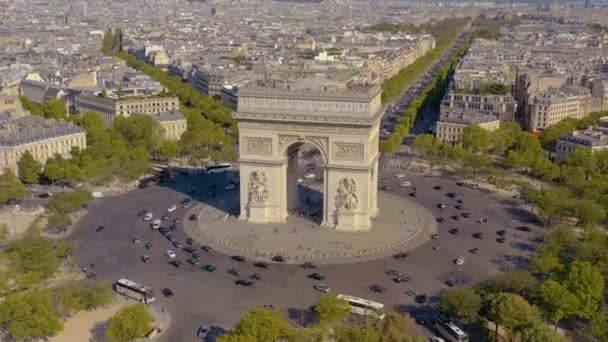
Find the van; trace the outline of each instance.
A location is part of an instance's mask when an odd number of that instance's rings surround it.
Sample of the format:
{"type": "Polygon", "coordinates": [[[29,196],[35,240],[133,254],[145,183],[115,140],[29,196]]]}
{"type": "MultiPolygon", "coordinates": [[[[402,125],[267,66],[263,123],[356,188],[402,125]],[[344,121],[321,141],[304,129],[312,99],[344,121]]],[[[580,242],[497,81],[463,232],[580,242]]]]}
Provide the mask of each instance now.
{"type": "Polygon", "coordinates": [[[143,220],[145,221],[149,221],[153,218],[153,214],[149,212],[147,213],[143,216],[143,220]]]}
{"type": "Polygon", "coordinates": [[[157,230],[161,227],[161,220],[159,219],[157,219],[152,222],[151,227],[152,229],[157,230]]]}

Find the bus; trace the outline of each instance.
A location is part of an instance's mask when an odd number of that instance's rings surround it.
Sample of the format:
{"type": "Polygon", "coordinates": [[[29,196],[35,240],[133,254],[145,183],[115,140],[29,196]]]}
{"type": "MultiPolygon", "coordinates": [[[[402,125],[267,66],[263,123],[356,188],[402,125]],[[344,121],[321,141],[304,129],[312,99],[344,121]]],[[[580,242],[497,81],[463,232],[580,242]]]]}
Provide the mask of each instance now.
{"type": "Polygon", "coordinates": [[[468,342],[468,335],[465,333],[457,326],[452,322],[440,316],[434,316],[434,327],[440,335],[448,341],[457,342],[468,342]]]}
{"type": "Polygon", "coordinates": [[[132,298],[142,302],[146,304],[153,302],[155,299],[152,289],[138,284],[129,280],[125,279],[119,279],[115,284],[115,291],[121,294],[132,298]]]}
{"type": "Polygon", "coordinates": [[[228,163],[222,163],[215,165],[206,167],[205,172],[205,173],[210,174],[217,173],[221,173],[232,170],[232,164],[228,163]]]}
{"type": "Polygon", "coordinates": [[[384,304],[348,295],[338,294],[337,298],[343,299],[347,301],[351,307],[351,313],[361,315],[374,317],[378,319],[384,319],[385,315],[383,310],[384,304]]]}

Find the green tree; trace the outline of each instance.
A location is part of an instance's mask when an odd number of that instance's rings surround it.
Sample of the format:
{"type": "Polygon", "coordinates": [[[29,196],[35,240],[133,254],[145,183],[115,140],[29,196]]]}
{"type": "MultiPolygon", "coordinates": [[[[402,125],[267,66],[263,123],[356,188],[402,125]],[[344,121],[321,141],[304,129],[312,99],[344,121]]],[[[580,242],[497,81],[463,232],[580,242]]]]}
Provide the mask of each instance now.
{"type": "Polygon", "coordinates": [[[218,342],[256,342],[258,341],[255,337],[251,336],[238,335],[231,333],[232,334],[227,334],[221,335],[215,340],[218,342]]]}
{"type": "Polygon", "coordinates": [[[553,331],[542,321],[532,321],[520,325],[515,328],[515,331],[518,333],[519,341],[524,342],[563,342],[568,341],[564,337],[553,331]]]}
{"type": "Polygon", "coordinates": [[[25,187],[15,175],[13,171],[7,168],[0,176],[0,203],[7,203],[17,201],[22,199],[26,196],[28,191],[25,187]]]}
{"type": "Polygon", "coordinates": [[[290,324],[278,310],[263,308],[258,308],[252,310],[242,318],[235,328],[234,334],[242,336],[251,336],[257,341],[274,341],[281,338],[288,338],[294,334],[294,330],[290,324]]]}
{"type": "Polygon", "coordinates": [[[3,223],[1,224],[0,225],[0,241],[3,241],[7,239],[9,235],[9,229],[7,224],[3,223]]]}
{"type": "Polygon", "coordinates": [[[117,90],[116,94],[118,98],[121,98],[125,96],[125,92],[122,90],[123,89],[119,87],[117,90]]]}
{"type": "Polygon", "coordinates": [[[597,161],[594,154],[590,149],[586,148],[579,147],[570,152],[565,162],[566,165],[579,168],[583,170],[586,179],[591,179],[597,172],[597,161]]]}
{"type": "Polygon", "coordinates": [[[33,115],[44,116],[43,112],[42,111],[41,106],[36,103],[35,103],[27,97],[25,96],[20,96],[20,101],[22,105],[23,108],[27,111],[31,112],[33,115]]]}
{"type": "Polygon", "coordinates": [[[55,335],[63,329],[62,324],[54,308],[50,291],[46,290],[40,291],[27,291],[7,296],[0,305],[0,322],[7,327],[9,332],[13,338],[20,340],[43,339],[55,335]]]}
{"type": "Polygon", "coordinates": [[[115,315],[109,319],[109,327],[105,334],[105,338],[113,342],[130,342],[143,337],[151,331],[154,319],[144,304],[135,304],[122,309],[115,315]]]}
{"type": "Polygon", "coordinates": [[[477,125],[470,125],[465,127],[463,131],[462,144],[464,148],[473,152],[480,152],[485,151],[489,149],[490,139],[490,132],[487,130],[477,125]]]}
{"type": "Polygon", "coordinates": [[[414,151],[423,155],[435,155],[437,151],[438,147],[437,143],[434,136],[430,134],[421,134],[416,137],[412,143],[412,148],[414,151]]]}
{"type": "Polygon", "coordinates": [[[603,293],[605,284],[601,271],[598,267],[589,262],[574,261],[569,267],[566,275],[562,283],[565,288],[575,296],[578,300],[579,305],[576,309],[576,315],[582,318],[590,319],[600,310],[604,299],[603,293]]]}
{"type": "Polygon", "coordinates": [[[21,181],[26,184],[35,184],[39,182],[39,178],[42,171],[42,164],[36,160],[34,158],[29,151],[26,151],[21,157],[18,163],[18,168],[21,181]]]}
{"type": "Polygon", "coordinates": [[[539,285],[538,281],[530,272],[523,270],[514,270],[496,276],[480,283],[475,286],[478,293],[483,297],[487,297],[489,295],[504,292],[513,293],[529,299],[533,298],[539,285]]]}
{"type": "Polygon", "coordinates": [[[351,311],[350,305],[343,299],[328,295],[323,295],[319,300],[315,307],[315,311],[318,316],[318,323],[323,325],[325,324],[329,324],[340,321],[346,319],[350,315],[351,311]]]}
{"type": "Polygon", "coordinates": [[[60,311],[64,317],[70,316],[79,311],[86,310],[92,310],[110,304],[113,300],[115,296],[109,284],[101,282],[97,282],[93,283],[81,281],[72,281],[55,290],[55,301],[60,311]]]}
{"type": "Polygon", "coordinates": [[[529,303],[521,296],[514,294],[501,292],[493,296],[490,300],[489,318],[496,323],[495,337],[498,335],[498,328],[500,324],[513,334],[520,325],[540,320],[540,314],[537,308],[529,303]]]}
{"type": "Polygon", "coordinates": [[[143,147],[150,153],[157,151],[159,145],[162,140],[163,131],[159,123],[150,116],[148,115],[137,115],[139,116],[125,117],[119,117],[114,120],[112,130],[119,134],[131,147],[143,147]]]}
{"type": "Polygon", "coordinates": [[[560,261],[559,257],[550,253],[541,253],[531,259],[529,264],[529,268],[531,272],[541,275],[550,275],[555,272],[560,270],[563,266],[560,261]]]}
{"type": "Polygon", "coordinates": [[[99,93],[99,97],[103,98],[105,98],[103,99],[108,98],[108,94],[106,89],[104,88],[100,94],[99,93]]]}
{"type": "Polygon", "coordinates": [[[41,107],[44,117],[48,119],[65,120],[67,119],[67,111],[66,106],[61,100],[55,99],[50,99],[42,104],[42,107],[41,107]]]}
{"type": "Polygon", "coordinates": [[[179,146],[176,142],[169,140],[164,140],[160,145],[158,148],[158,154],[161,158],[168,159],[174,158],[179,156],[180,152],[180,150],[179,146]]]}
{"type": "Polygon", "coordinates": [[[386,316],[383,320],[379,322],[380,342],[422,342],[425,340],[421,337],[412,337],[413,333],[414,323],[412,319],[404,315],[391,314],[386,316]]]}
{"type": "Polygon", "coordinates": [[[64,168],[63,170],[64,164],[62,157],[55,156],[57,157],[47,159],[44,169],[43,175],[45,179],[49,181],[54,184],[59,181],[63,179],[64,173],[64,168]]]}
{"type": "Polygon", "coordinates": [[[545,282],[541,285],[538,297],[541,304],[541,308],[545,311],[549,319],[553,320],[556,332],[560,320],[571,316],[579,305],[577,301],[577,298],[558,282],[550,279],[545,282]]]}
{"type": "Polygon", "coordinates": [[[491,155],[484,153],[474,153],[470,152],[465,154],[464,159],[464,165],[468,168],[472,169],[474,176],[477,176],[478,172],[487,168],[492,164],[493,159],[491,155]]]}
{"type": "Polygon", "coordinates": [[[440,310],[447,315],[457,319],[465,323],[469,323],[475,321],[477,318],[482,305],[482,299],[472,287],[458,287],[460,288],[449,289],[442,294],[440,306],[440,310]]]}

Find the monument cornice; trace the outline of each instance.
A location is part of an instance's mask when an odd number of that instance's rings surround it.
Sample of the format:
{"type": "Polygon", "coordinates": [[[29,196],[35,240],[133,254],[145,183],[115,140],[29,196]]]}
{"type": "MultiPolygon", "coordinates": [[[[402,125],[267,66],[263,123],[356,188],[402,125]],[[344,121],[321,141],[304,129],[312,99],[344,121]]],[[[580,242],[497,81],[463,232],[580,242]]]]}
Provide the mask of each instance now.
{"type": "Polygon", "coordinates": [[[308,113],[294,114],[287,114],[278,112],[274,113],[270,112],[237,112],[233,113],[233,117],[238,120],[259,121],[265,121],[291,123],[303,123],[326,124],[344,124],[366,126],[372,126],[380,120],[385,110],[384,106],[371,116],[363,117],[359,117],[339,115],[332,113],[320,114],[320,115],[308,113]]]}

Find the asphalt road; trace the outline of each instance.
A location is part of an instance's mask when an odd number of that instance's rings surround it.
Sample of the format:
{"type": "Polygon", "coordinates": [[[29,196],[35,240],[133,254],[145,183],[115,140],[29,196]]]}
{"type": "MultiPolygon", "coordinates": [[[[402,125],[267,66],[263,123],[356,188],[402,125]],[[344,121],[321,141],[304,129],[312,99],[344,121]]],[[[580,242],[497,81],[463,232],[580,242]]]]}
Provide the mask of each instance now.
{"type": "MultiPolygon", "coordinates": [[[[217,267],[216,273],[208,273],[187,263],[180,269],[169,266],[169,259],[162,254],[168,249],[176,251],[178,258],[185,262],[188,253],[177,249],[157,231],[150,230],[148,223],[137,217],[137,212],[146,209],[159,216],[170,206],[191,195],[201,202],[209,201],[208,184],[218,184],[218,192],[233,174],[179,176],[174,189],[166,187],[153,187],[94,202],[89,207],[89,213],[78,222],[74,232],[67,240],[78,243],[74,256],[81,267],[87,266],[101,279],[112,282],[120,278],[126,278],[155,289],[157,293],[155,305],[164,307],[171,315],[173,322],[160,341],[196,341],[196,329],[202,324],[212,324],[215,333],[230,329],[246,313],[254,307],[271,304],[285,312],[296,325],[302,320],[301,309],[313,305],[321,294],[312,289],[314,282],[306,278],[308,271],[294,265],[273,264],[270,269],[257,269],[249,262],[242,264],[230,260],[228,256],[212,252],[203,256],[203,264],[212,264],[217,267]],[[239,268],[243,279],[256,272],[264,278],[250,287],[239,287],[233,283],[240,278],[227,273],[228,268],[239,268]],[[146,251],[143,245],[147,242],[154,243],[151,263],[143,263],[140,258],[146,251]],[[159,291],[167,286],[176,294],[166,299],[159,291]],[[96,233],[95,228],[103,224],[108,228],[102,233],[96,233]],[[185,194],[194,188],[204,190],[197,194],[185,194]],[[135,235],[142,240],[139,244],[131,242],[135,235]]],[[[440,235],[439,240],[430,240],[410,253],[406,260],[387,258],[358,263],[320,266],[319,272],[326,276],[333,294],[340,293],[354,295],[384,303],[389,310],[425,315],[430,313],[439,293],[447,287],[444,282],[449,279],[478,280],[496,273],[502,268],[520,265],[532,249],[534,236],[542,233],[540,228],[532,225],[533,217],[520,207],[518,200],[497,198],[490,194],[459,186],[452,180],[407,173],[403,179],[395,178],[396,171],[380,171],[380,177],[386,179],[391,192],[405,196],[413,189],[399,187],[400,181],[411,180],[417,191],[417,201],[445,220],[438,228],[440,235]],[[388,269],[398,269],[413,279],[409,283],[396,284],[384,273],[388,269]],[[455,208],[457,198],[463,199],[465,210],[472,212],[472,218],[455,221],[450,217],[463,211],[455,208]],[[432,302],[424,307],[414,303],[414,294],[428,294],[432,302]],[[368,287],[375,284],[386,286],[387,292],[383,294],[372,293],[368,287]],[[506,243],[497,243],[495,230],[506,229],[506,243]],[[525,224],[533,227],[533,232],[520,232],[514,228],[525,224]],[[459,256],[467,258],[463,266],[454,266],[453,259],[459,256]],[[489,223],[475,223],[480,217],[488,217],[489,223]],[[483,232],[483,239],[472,238],[474,232],[483,232]],[[454,200],[445,195],[449,192],[458,193],[454,200]],[[447,232],[453,228],[459,228],[459,233],[454,235],[447,232]],[[443,202],[447,207],[443,212],[436,206],[443,202]],[[471,254],[468,249],[479,248],[478,254],[471,254]],[[432,189],[437,185],[443,186],[441,190],[432,189]]],[[[172,215],[186,221],[186,209],[179,207],[172,215]]],[[[183,242],[188,237],[178,228],[176,234],[183,242]]],[[[304,322],[309,317],[304,311],[304,322]]]]}

